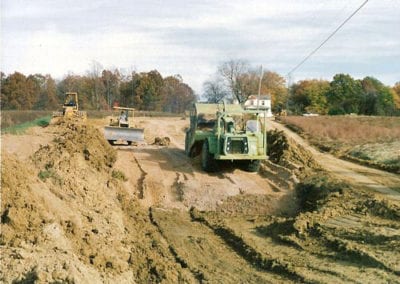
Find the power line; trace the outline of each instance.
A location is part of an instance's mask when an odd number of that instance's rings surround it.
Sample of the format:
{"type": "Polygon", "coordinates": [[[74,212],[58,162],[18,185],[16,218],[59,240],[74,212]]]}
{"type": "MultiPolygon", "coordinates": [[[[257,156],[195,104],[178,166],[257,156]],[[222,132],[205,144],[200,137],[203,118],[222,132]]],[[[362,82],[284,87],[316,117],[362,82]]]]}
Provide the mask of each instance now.
{"type": "Polygon", "coordinates": [[[334,30],[322,43],[309,54],[287,74],[288,76],[296,70],[304,63],[321,48],[327,41],[331,38],[348,22],[362,7],[366,5],[369,0],[365,0],[359,7],[334,30]]]}

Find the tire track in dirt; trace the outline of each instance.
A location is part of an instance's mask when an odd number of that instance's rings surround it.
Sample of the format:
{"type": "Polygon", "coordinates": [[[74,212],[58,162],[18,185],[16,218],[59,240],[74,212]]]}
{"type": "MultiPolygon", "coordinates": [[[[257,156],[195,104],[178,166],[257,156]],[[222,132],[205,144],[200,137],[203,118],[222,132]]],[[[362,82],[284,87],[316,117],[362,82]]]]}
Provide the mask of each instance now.
{"type": "Polygon", "coordinates": [[[148,173],[145,171],[143,169],[135,156],[133,156],[136,163],[139,169],[141,174],[139,179],[138,180],[137,185],[138,195],[140,199],[142,199],[144,198],[144,194],[146,190],[146,184],[145,180],[148,173]]]}
{"type": "Polygon", "coordinates": [[[217,234],[211,229],[200,222],[194,222],[188,212],[156,208],[150,210],[152,220],[159,231],[169,243],[171,249],[177,257],[178,261],[188,268],[196,277],[200,282],[227,283],[292,283],[291,279],[263,269],[249,260],[244,258],[229,246],[227,246],[224,237],[217,234]]]}
{"type": "MultiPolygon", "coordinates": [[[[175,119],[162,120],[142,119],[141,126],[145,128],[147,145],[142,145],[138,147],[121,147],[117,151],[128,151],[134,155],[135,162],[142,175],[137,182],[137,190],[145,205],[149,207],[154,205],[172,208],[188,209],[193,206],[202,209],[214,209],[226,199],[231,196],[244,194],[267,195],[271,196],[271,200],[278,200],[287,194],[287,190],[281,190],[280,185],[271,186],[266,179],[257,174],[242,171],[228,163],[224,164],[224,169],[217,173],[210,174],[204,173],[201,169],[199,158],[191,159],[184,154],[184,131],[187,121],[175,119]],[[167,147],[152,145],[156,135],[160,137],[170,137],[171,144],[167,147]],[[146,191],[142,194],[143,183],[146,191]],[[143,181],[143,172],[147,173],[143,181]]],[[[119,159],[125,160],[118,163],[129,163],[128,158],[120,154],[119,159]]]]}

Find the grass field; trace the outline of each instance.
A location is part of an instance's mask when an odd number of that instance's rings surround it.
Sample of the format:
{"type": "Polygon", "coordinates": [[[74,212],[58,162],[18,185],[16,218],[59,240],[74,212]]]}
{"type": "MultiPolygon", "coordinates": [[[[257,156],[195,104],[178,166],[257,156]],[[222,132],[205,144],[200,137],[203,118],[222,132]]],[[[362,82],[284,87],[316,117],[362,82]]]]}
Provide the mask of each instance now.
{"type": "Polygon", "coordinates": [[[18,124],[13,125],[5,128],[2,127],[1,131],[2,133],[19,134],[23,134],[28,128],[36,126],[40,126],[44,127],[48,125],[49,125],[51,119],[51,115],[47,115],[47,116],[40,117],[36,119],[18,124]]]}
{"type": "Polygon", "coordinates": [[[382,169],[394,172],[400,172],[400,117],[380,117],[336,116],[302,117],[296,116],[282,117],[282,121],[290,128],[300,134],[307,139],[314,145],[323,151],[330,152],[342,158],[348,159],[382,169]]]}
{"type": "Polygon", "coordinates": [[[13,126],[28,122],[33,121],[40,118],[49,116],[53,113],[50,111],[6,111],[2,110],[1,113],[1,126],[2,130],[13,126]]]}

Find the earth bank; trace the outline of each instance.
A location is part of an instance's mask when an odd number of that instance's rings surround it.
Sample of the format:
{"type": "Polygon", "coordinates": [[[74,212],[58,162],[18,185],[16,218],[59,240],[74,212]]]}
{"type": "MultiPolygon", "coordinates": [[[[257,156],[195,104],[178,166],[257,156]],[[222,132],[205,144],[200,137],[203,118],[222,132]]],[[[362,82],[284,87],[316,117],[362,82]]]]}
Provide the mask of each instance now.
{"type": "Polygon", "coordinates": [[[187,121],[174,118],[167,119],[143,118],[139,123],[146,128],[147,144],[135,146],[121,146],[113,148],[106,143],[97,127],[100,123],[93,121],[87,124],[65,121],[41,131],[54,134],[50,142],[42,145],[27,158],[10,153],[7,136],[2,151],[1,245],[1,280],[6,283],[22,281],[43,283],[54,282],[81,283],[185,282],[236,283],[285,283],[289,282],[324,283],[350,282],[399,283],[400,208],[399,202],[359,185],[340,180],[324,168],[307,149],[278,130],[269,132],[269,161],[264,161],[259,174],[244,173],[228,163],[220,173],[209,175],[201,172],[199,159],[190,160],[183,153],[183,136],[187,121]],[[169,145],[153,143],[160,136],[169,138],[169,145]]]}

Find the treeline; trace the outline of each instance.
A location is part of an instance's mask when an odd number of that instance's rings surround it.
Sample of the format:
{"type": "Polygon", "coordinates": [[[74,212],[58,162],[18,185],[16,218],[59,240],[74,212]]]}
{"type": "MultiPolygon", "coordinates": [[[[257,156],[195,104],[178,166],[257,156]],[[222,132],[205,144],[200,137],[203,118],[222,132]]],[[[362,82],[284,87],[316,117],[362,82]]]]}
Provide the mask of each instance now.
{"type": "Polygon", "coordinates": [[[36,74],[26,76],[22,73],[16,72],[7,76],[1,71],[1,109],[8,110],[57,110],[63,102],[65,92],[78,92],[80,108],[88,110],[104,110],[116,105],[131,107],[141,110],[181,113],[185,111],[191,103],[197,99],[193,90],[184,82],[180,75],[162,77],[158,70],[123,75],[117,70],[103,70],[99,72],[95,67],[93,71],[83,76],[70,74],[64,77],[61,81],[57,81],[49,75],[36,74]]]}
{"type": "Polygon", "coordinates": [[[285,110],[293,114],[313,113],[334,115],[355,113],[362,115],[400,115],[400,81],[392,87],[386,86],[376,78],[366,77],[361,80],[357,80],[346,74],[338,74],[334,76],[332,81],[311,79],[303,80],[293,84],[288,89],[286,79],[275,72],[271,71],[264,72],[260,83],[260,77],[261,73],[259,69],[252,66],[247,62],[242,60],[231,60],[221,64],[213,77],[204,83],[204,97],[210,102],[217,102],[226,98],[232,98],[241,103],[245,102],[250,95],[257,95],[260,88],[260,94],[271,96],[272,111],[276,113],[285,110]]]}
{"type": "MultiPolygon", "coordinates": [[[[139,110],[158,111],[181,113],[188,109],[189,105],[198,99],[189,85],[184,82],[180,75],[162,77],[157,70],[122,75],[118,70],[103,70],[99,64],[93,64],[93,69],[84,76],[69,74],[60,81],[56,81],[49,75],[36,74],[26,76],[18,72],[11,74],[7,76],[1,71],[1,109],[8,110],[54,110],[59,108],[62,103],[65,92],[78,92],[81,109],[92,110],[101,110],[108,109],[116,104],[122,106],[133,107],[139,110]]],[[[256,95],[260,89],[262,95],[270,95],[272,103],[272,111],[278,113],[283,110],[296,114],[301,114],[306,112],[322,114],[346,114],[353,113],[365,115],[400,115],[400,82],[391,87],[385,85],[377,79],[372,77],[366,77],[361,80],[357,80],[346,74],[336,74],[331,81],[311,79],[303,80],[293,84],[288,88],[284,77],[273,71],[264,72],[260,83],[260,70],[252,66],[247,62],[242,60],[230,60],[219,65],[214,76],[205,82],[203,86],[204,91],[203,96],[209,102],[219,102],[223,99],[233,99],[243,104],[250,95],[256,95]]]]}
{"type": "Polygon", "coordinates": [[[357,80],[346,74],[336,74],[331,82],[324,80],[304,80],[292,85],[290,91],[291,95],[288,104],[291,111],[297,114],[307,112],[312,113],[336,115],[353,113],[363,115],[400,115],[400,82],[396,83],[394,87],[386,86],[376,78],[370,77],[366,77],[361,80],[357,80]]]}

